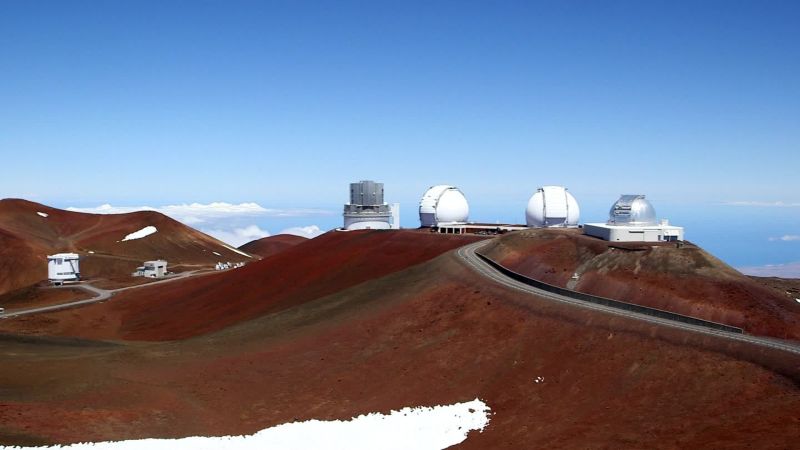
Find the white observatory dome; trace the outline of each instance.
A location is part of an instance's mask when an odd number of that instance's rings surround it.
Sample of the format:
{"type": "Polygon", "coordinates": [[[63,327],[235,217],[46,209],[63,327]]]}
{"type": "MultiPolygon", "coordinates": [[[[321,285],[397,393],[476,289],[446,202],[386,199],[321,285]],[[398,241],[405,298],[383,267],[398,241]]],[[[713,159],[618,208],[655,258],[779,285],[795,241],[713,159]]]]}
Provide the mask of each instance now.
{"type": "Polygon", "coordinates": [[[446,185],[437,185],[429,188],[425,193],[420,201],[419,210],[421,226],[426,227],[432,227],[437,226],[441,223],[464,223],[468,220],[469,210],[468,202],[462,192],[457,187],[446,185]]]}
{"type": "Polygon", "coordinates": [[[608,224],[613,225],[648,226],[657,224],[657,219],[655,210],[652,204],[646,199],[644,195],[622,195],[614,204],[610,210],[608,224]]]}
{"type": "Polygon", "coordinates": [[[528,227],[572,227],[577,226],[579,220],[580,212],[579,206],[575,198],[563,186],[545,186],[537,189],[529,201],[526,210],[526,222],[528,227]]]}

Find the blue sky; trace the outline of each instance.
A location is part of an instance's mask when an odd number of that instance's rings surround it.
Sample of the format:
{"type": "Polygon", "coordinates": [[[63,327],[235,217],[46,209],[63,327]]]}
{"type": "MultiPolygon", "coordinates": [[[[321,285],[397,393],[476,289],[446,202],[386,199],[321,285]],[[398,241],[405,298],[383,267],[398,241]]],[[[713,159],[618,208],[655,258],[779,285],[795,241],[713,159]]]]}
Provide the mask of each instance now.
{"type": "MultiPolygon", "coordinates": [[[[699,224],[686,233],[735,265],[800,262],[800,242],[767,239],[800,233],[800,206],[765,207],[756,204],[800,204],[800,3],[775,1],[641,2],[387,2],[196,2],[82,2],[4,1],[0,7],[0,197],[23,197],[57,206],[160,205],[200,202],[255,202],[267,208],[317,208],[339,212],[349,182],[368,177],[385,182],[388,198],[403,203],[405,226],[415,225],[413,210],[426,186],[442,183],[456,184],[468,195],[475,220],[521,220],[526,199],[540,184],[566,184],[582,203],[585,220],[603,220],[605,211],[620,193],[647,193],[661,214],[699,224]],[[745,255],[708,228],[721,217],[755,236],[745,255]],[[769,244],[785,249],[774,253],[760,251],[769,244]],[[724,202],[753,202],[731,207],[724,202]]],[[[261,227],[334,226],[336,216],[259,219],[261,227]]]]}

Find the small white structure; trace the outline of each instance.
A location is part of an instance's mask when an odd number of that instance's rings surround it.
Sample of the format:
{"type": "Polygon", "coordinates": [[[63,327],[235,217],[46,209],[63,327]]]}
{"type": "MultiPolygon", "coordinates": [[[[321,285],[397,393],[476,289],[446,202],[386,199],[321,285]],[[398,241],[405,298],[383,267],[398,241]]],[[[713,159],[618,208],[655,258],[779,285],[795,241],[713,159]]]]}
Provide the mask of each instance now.
{"type": "Polygon", "coordinates": [[[243,262],[232,263],[230,262],[218,262],[215,266],[215,270],[219,271],[223,270],[227,270],[233,268],[237,268],[244,267],[245,263],[243,262]]]}
{"type": "Polygon", "coordinates": [[[537,189],[529,200],[526,209],[526,222],[528,227],[577,227],[580,215],[580,209],[576,200],[572,194],[568,192],[566,188],[561,186],[544,186],[537,189]]]}
{"type": "Polygon", "coordinates": [[[390,205],[392,217],[392,229],[401,229],[400,222],[400,203],[395,202],[390,205]]]}
{"type": "Polygon", "coordinates": [[[423,195],[420,201],[419,208],[420,223],[422,227],[441,228],[455,229],[464,230],[458,225],[463,225],[467,223],[469,214],[469,206],[465,196],[457,187],[446,185],[436,185],[430,187],[423,195]]]}
{"type": "Polygon", "coordinates": [[[163,260],[156,260],[154,261],[146,261],[142,267],[138,267],[136,272],[134,272],[133,276],[140,276],[150,278],[161,278],[167,275],[167,262],[163,260]]]}
{"type": "Polygon", "coordinates": [[[67,281],[78,281],[80,278],[79,255],[74,253],[60,253],[47,256],[48,262],[48,277],[49,281],[55,284],[61,284],[67,281]]]}
{"type": "Polygon", "coordinates": [[[645,242],[684,241],[684,228],[670,225],[667,219],[657,221],[654,206],[642,195],[622,195],[612,207],[609,213],[609,219],[607,223],[588,223],[584,225],[585,234],[609,241],[628,242],[645,242]]]}

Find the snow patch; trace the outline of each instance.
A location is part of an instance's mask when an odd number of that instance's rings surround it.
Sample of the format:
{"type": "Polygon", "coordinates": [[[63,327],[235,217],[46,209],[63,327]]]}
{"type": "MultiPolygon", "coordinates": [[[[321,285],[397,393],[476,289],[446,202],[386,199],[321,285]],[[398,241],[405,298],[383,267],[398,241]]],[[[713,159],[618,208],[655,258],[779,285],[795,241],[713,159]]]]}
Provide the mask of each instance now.
{"type": "Polygon", "coordinates": [[[148,226],[144,228],[133,233],[127,235],[122,241],[126,241],[140,239],[155,233],[157,232],[157,228],[154,226],[148,226]]]}
{"type": "Polygon", "coordinates": [[[252,258],[252,256],[248,255],[248,254],[227,245],[224,245],[224,247],[232,251],[247,257],[250,258],[252,258]]]}
{"type": "Polygon", "coordinates": [[[46,214],[48,213],[38,212],[37,211],[37,215],[42,216],[40,217],[46,218],[50,215],[46,214]]]}
{"type": "MultiPolygon", "coordinates": [[[[118,450],[195,449],[233,449],[237,450],[276,449],[443,449],[460,443],[467,439],[469,432],[473,430],[483,431],[489,422],[490,408],[478,398],[473,401],[442,406],[407,408],[385,415],[378,413],[361,415],[348,421],[325,421],[313,420],[283,424],[247,436],[193,437],[178,439],[150,439],[92,443],[79,443],[56,448],[71,449],[118,450]]],[[[0,446],[0,450],[21,449],[17,447],[0,446]]],[[[22,450],[55,447],[21,447],[22,450]]]]}

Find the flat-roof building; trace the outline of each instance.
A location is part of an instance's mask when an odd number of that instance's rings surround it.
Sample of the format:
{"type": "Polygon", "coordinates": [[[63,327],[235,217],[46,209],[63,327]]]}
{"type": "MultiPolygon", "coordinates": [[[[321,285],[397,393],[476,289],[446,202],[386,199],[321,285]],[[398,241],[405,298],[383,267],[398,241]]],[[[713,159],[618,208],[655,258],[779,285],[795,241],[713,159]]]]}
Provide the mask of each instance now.
{"type": "Polygon", "coordinates": [[[166,276],[168,272],[167,269],[167,262],[163,260],[157,260],[153,261],[148,261],[144,262],[143,266],[137,268],[137,271],[132,275],[136,276],[140,276],[150,278],[160,278],[166,276]]]}
{"type": "Polygon", "coordinates": [[[667,219],[658,220],[653,205],[642,195],[623,195],[613,204],[609,214],[609,220],[605,223],[588,223],[583,226],[585,234],[609,241],[628,242],[649,242],[680,241],[684,240],[684,228],[670,225],[667,219]]]}

